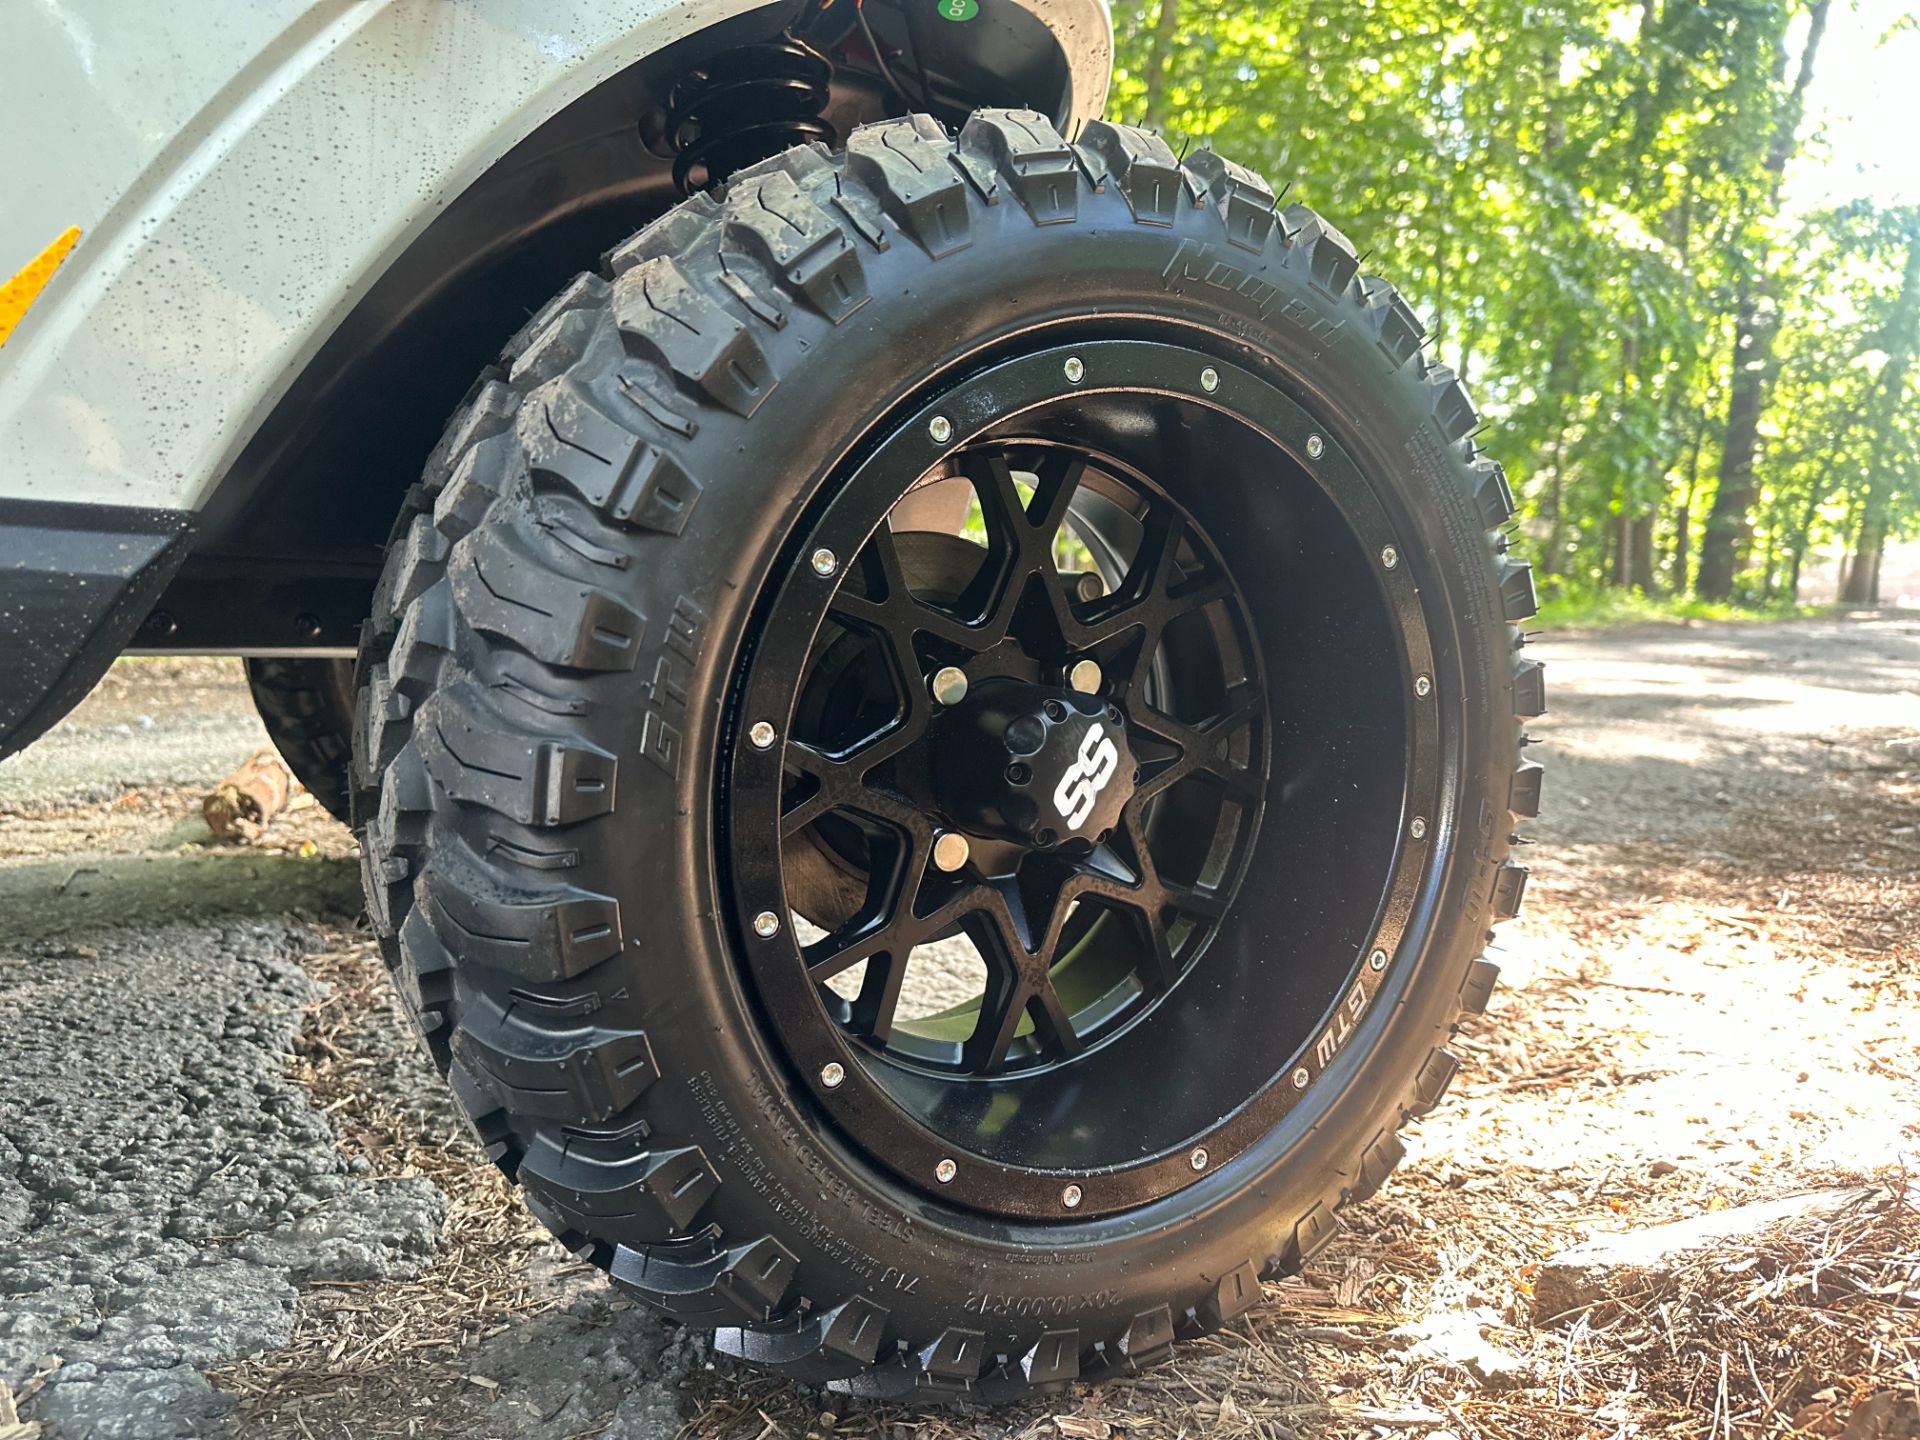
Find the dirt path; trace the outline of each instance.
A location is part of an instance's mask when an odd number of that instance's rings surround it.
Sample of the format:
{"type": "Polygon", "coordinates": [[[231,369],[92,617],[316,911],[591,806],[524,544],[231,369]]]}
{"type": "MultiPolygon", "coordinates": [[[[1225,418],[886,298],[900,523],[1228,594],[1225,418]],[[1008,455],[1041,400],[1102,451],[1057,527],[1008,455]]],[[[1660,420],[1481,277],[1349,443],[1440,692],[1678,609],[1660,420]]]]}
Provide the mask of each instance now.
{"type": "Polygon", "coordinates": [[[123,667],[64,727],[0,770],[0,1057],[0,1375],[59,1436],[472,1435],[779,1436],[1437,1435],[1488,1436],[1823,1434],[1877,1440],[1911,1432],[1920,1376],[1920,1235],[1904,1211],[1869,1234],[1791,1234],[1699,1267],[1657,1302],[1555,1325],[1532,1313],[1538,1263],[1586,1235],[1701,1214],[1818,1185],[1895,1184],[1920,1139],[1920,616],[1564,637],[1545,645],[1554,712],[1534,726],[1549,767],[1548,814],[1529,829],[1534,880],[1526,912],[1493,952],[1508,983],[1457,1044],[1466,1065],[1446,1105],[1419,1126],[1408,1162],[1301,1279],[1271,1288],[1266,1306],[1147,1379],[990,1416],[956,1409],[925,1416],[853,1405],[746,1376],[647,1319],[548,1243],[472,1151],[409,1043],[353,911],[347,835],[309,808],[237,854],[200,844],[192,817],[198,794],[260,740],[232,667],[195,661],[123,667]]]}

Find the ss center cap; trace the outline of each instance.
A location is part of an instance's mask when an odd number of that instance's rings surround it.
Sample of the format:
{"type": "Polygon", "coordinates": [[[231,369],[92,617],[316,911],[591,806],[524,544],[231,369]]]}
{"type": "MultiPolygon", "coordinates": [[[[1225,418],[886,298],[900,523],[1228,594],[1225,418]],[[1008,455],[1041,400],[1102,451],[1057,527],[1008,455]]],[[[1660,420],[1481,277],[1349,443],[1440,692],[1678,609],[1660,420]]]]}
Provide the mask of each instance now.
{"type": "Polygon", "coordinates": [[[1135,766],[1122,713],[1099,697],[1064,688],[991,678],[971,687],[964,702],[940,719],[940,741],[946,753],[936,781],[943,807],[963,827],[1045,849],[1068,845],[1089,846],[1113,830],[1132,794],[1135,766]]]}

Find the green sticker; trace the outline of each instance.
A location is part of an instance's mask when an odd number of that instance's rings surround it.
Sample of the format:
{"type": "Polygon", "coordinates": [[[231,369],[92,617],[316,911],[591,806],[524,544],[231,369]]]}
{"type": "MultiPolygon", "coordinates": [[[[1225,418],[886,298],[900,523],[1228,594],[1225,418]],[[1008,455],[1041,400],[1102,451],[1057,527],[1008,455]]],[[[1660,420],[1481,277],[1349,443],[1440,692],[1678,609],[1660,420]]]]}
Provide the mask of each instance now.
{"type": "Polygon", "coordinates": [[[960,22],[970,21],[977,16],[979,8],[978,0],[936,0],[936,8],[941,17],[949,21],[960,22]]]}

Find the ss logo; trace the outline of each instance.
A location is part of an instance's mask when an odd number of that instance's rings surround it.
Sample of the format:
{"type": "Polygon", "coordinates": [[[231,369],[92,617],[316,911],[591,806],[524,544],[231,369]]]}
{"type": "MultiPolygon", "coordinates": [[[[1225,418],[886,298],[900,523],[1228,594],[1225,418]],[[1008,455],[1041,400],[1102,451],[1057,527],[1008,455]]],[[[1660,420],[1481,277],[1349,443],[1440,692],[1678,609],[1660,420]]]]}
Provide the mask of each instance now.
{"type": "Polygon", "coordinates": [[[1099,723],[1090,727],[1079,748],[1077,759],[1062,778],[1053,795],[1053,803],[1068,829],[1077,829],[1091,813],[1101,792],[1111,779],[1118,765],[1118,751],[1099,723]]]}

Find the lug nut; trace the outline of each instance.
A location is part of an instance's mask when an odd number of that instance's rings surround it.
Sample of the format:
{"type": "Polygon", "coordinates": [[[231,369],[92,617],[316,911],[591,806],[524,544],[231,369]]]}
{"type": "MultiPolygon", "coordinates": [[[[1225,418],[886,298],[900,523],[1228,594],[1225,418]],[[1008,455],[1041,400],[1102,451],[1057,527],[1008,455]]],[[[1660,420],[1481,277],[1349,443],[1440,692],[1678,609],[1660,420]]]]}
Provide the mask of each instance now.
{"type": "Polygon", "coordinates": [[[942,1158],[935,1167],[935,1178],[942,1184],[950,1183],[957,1174],[957,1164],[950,1158],[942,1158]]]}
{"type": "Polygon", "coordinates": [[[1431,694],[1432,688],[1432,682],[1429,676],[1421,675],[1416,678],[1414,688],[1417,696],[1424,698],[1431,694]]]}
{"type": "Polygon", "coordinates": [[[1062,1202],[1064,1207],[1068,1209],[1075,1209],[1081,1204],[1083,1193],[1081,1187],[1076,1184],[1068,1184],[1062,1191],[1062,1202]]]}
{"type": "Polygon", "coordinates": [[[1219,374],[1213,367],[1204,367],[1200,373],[1200,382],[1204,391],[1211,393],[1217,390],[1219,383],[1219,374]]]}
{"type": "Polygon", "coordinates": [[[1084,659],[1071,666],[1068,677],[1071,688],[1080,693],[1087,694],[1097,693],[1102,683],[1103,678],[1100,666],[1092,659],[1084,659]]]}
{"type": "Polygon", "coordinates": [[[962,669],[952,666],[946,666],[935,672],[930,681],[930,689],[935,700],[944,706],[957,705],[965,699],[969,686],[968,678],[962,669]]]}
{"type": "Polygon", "coordinates": [[[1382,949],[1375,948],[1369,958],[1370,967],[1375,971],[1385,970],[1388,959],[1387,953],[1382,949]]]}
{"type": "Polygon", "coordinates": [[[1428,826],[1425,818],[1417,816],[1411,821],[1409,829],[1413,839],[1422,839],[1426,835],[1428,826]]]}
{"type": "Polygon", "coordinates": [[[824,547],[815,549],[811,556],[811,564],[816,573],[823,577],[830,577],[837,572],[839,561],[833,551],[824,547]]]}
{"type": "Polygon", "coordinates": [[[934,863],[939,870],[950,873],[960,870],[970,859],[970,845],[967,837],[957,832],[947,831],[940,834],[935,840],[932,852],[934,863]]]}
{"type": "Polygon", "coordinates": [[[1192,1169],[1197,1172],[1205,1169],[1209,1161],[1208,1151],[1203,1147],[1196,1147],[1191,1153],[1189,1160],[1192,1169]]]}
{"type": "Polygon", "coordinates": [[[1310,1072],[1304,1067],[1299,1067],[1292,1073],[1292,1082],[1296,1089],[1305,1089],[1310,1081],[1310,1072]]]}
{"type": "Polygon", "coordinates": [[[1317,434],[1310,434],[1306,441],[1306,449],[1310,458],[1318,459],[1323,455],[1325,447],[1322,437],[1317,434]]]}
{"type": "Polygon", "coordinates": [[[831,1089],[836,1088],[842,1084],[845,1078],[844,1067],[838,1062],[830,1062],[821,1069],[820,1076],[822,1084],[827,1088],[831,1089]]]}
{"type": "Polygon", "coordinates": [[[1064,374],[1069,382],[1077,384],[1083,379],[1085,371],[1084,365],[1080,358],[1076,356],[1067,358],[1063,366],[1064,374]]]}
{"type": "Polygon", "coordinates": [[[780,926],[779,918],[772,911],[764,911],[757,914],[752,923],[754,931],[760,938],[770,938],[779,932],[780,926]]]}
{"type": "Polygon", "coordinates": [[[769,722],[762,720],[754,723],[749,730],[749,740],[755,748],[764,750],[771,747],[776,737],[775,729],[769,722]]]}
{"type": "Polygon", "coordinates": [[[1390,570],[1396,568],[1399,562],[1399,555],[1397,549],[1392,544],[1381,549],[1380,556],[1383,567],[1390,570]]]}
{"type": "Polygon", "coordinates": [[[951,421],[943,415],[936,415],[930,420],[928,428],[930,436],[936,443],[944,445],[950,441],[953,435],[953,427],[951,421]]]}

